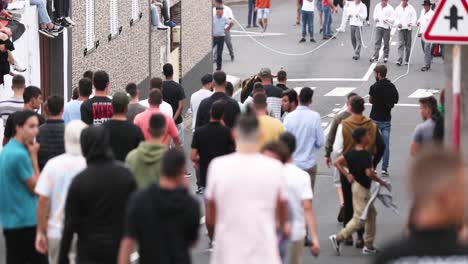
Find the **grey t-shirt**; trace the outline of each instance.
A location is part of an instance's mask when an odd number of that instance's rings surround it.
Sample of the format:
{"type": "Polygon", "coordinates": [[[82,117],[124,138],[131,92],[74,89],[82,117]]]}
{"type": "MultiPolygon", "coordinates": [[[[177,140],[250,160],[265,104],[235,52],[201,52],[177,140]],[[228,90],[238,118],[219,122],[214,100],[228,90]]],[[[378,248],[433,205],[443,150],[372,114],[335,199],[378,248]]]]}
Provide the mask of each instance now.
{"type": "Polygon", "coordinates": [[[432,143],[433,141],[433,131],[434,133],[435,124],[434,120],[430,119],[428,119],[416,127],[415,130],[413,138],[413,142],[423,145],[428,143],[432,143]]]}
{"type": "Polygon", "coordinates": [[[138,103],[132,103],[134,104],[129,104],[128,107],[127,117],[128,121],[132,122],[133,123],[135,116],[140,113],[146,110],[146,107],[138,103]]]}

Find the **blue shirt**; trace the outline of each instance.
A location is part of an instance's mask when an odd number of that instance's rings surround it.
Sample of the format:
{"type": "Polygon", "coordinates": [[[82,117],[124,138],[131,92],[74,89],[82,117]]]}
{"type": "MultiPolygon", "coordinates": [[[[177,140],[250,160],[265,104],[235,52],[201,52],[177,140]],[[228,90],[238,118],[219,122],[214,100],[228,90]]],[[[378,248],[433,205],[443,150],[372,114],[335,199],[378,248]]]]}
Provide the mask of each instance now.
{"type": "Polygon", "coordinates": [[[228,25],[230,24],[229,19],[224,16],[220,17],[216,16],[218,15],[213,15],[213,20],[212,33],[214,37],[220,37],[225,36],[225,34],[224,30],[227,24],[228,25]]]}
{"type": "Polygon", "coordinates": [[[321,119],[319,114],[305,106],[299,106],[296,110],[288,114],[284,119],[284,124],[285,130],[293,134],[296,138],[297,148],[293,155],[293,160],[296,166],[297,166],[304,170],[310,169],[317,165],[316,158],[316,153],[325,143],[325,138],[321,123],[321,119]]]}
{"type": "Polygon", "coordinates": [[[24,145],[12,138],[0,153],[0,225],[5,229],[11,229],[29,227],[35,226],[37,222],[36,213],[37,199],[35,195],[29,191],[26,185],[26,181],[33,176],[34,171],[28,150],[24,145]]]}
{"type": "Polygon", "coordinates": [[[63,115],[63,119],[65,123],[66,124],[67,124],[71,121],[76,120],[81,120],[81,115],[80,108],[83,101],[73,100],[65,104],[63,115]]]}

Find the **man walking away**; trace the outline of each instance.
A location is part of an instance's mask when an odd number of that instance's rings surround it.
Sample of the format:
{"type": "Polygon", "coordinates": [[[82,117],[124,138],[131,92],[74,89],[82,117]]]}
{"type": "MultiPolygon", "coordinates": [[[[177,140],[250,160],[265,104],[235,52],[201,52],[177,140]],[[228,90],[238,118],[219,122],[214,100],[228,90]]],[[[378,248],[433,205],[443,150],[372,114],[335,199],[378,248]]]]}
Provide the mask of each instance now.
{"type": "Polygon", "coordinates": [[[188,190],[189,183],[185,177],[186,161],[184,151],[177,149],[171,149],[162,156],[161,175],[158,184],[152,184],[148,187],[135,193],[129,201],[125,216],[125,226],[123,238],[120,245],[118,264],[131,264],[130,257],[138,245],[139,258],[138,262],[142,264],[165,263],[191,264],[190,250],[197,242],[200,217],[200,209],[197,200],[192,197],[188,190]]]}
{"type": "Polygon", "coordinates": [[[336,32],[340,32],[344,33],[346,30],[346,26],[349,20],[348,11],[350,4],[352,4],[354,0],[345,0],[343,4],[342,18],[341,21],[340,27],[336,29],[338,31],[336,32]]]}
{"type": "Polygon", "coordinates": [[[226,78],[226,74],[222,71],[218,71],[213,74],[213,78],[214,92],[211,96],[205,99],[201,102],[197,112],[196,129],[210,122],[210,110],[213,103],[221,99],[224,103],[224,112],[223,117],[224,125],[233,129],[235,120],[240,113],[240,108],[238,102],[226,95],[226,85],[227,83],[226,78]]]}
{"type": "Polygon", "coordinates": [[[192,114],[192,132],[195,131],[195,127],[197,118],[197,114],[201,101],[202,101],[206,98],[210,97],[213,93],[212,91],[213,87],[213,76],[210,74],[206,74],[201,78],[202,88],[198,91],[192,94],[190,101],[190,107],[192,114]]]}
{"type": "MultiPolygon", "coordinates": [[[[353,97],[358,95],[352,92],[352,93],[348,94],[346,104],[346,110],[336,115],[331,123],[325,146],[325,158],[327,167],[331,168],[332,164],[332,160],[331,155],[333,152],[333,145],[335,141],[336,136],[338,127],[342,121],[351,116],[351,109],[350,102],[353,97]]],[[[333,175],[333,180],[336,191],[338,197],[340,208],[337,219],[339,223],[343,222],[344,206],[344,202],[342,189],[341,185],[340,174],[335,168],[333,175]]]]}
{"type": "MultiPolygon", "coordinates": [[[[223,0],[215,0],[215,6],[213,9],[213,15],[216,15],[216,7],[223,7],[223,16],[224,16],[229,19],[227,20],[230,22],[234,23],[234,19],[235,19],[231,8],[225,5],[223,0]]],[[[234,57],[234,52],[231,37],[230,31],[226,31],[228,32],[225,32],[225,43],[228,49],[231,59],[231,61],[234,61],[235,55],[234,57]]]]}
{"type": "Polygon", "coordinates": [[[176,126],[173,118],[163,113],[159,108],[161,104],[162,100],[162,94],[160,90],[154,88],[149,95],[148,100],[150,107],[146,110],[135,117],[134,124],[138,126],[143,134],[146,140],[150,140],[151,136],[149,130],[149,122],[152,115],[157,114],[161,114],[165,117],[166,121],[167,129],[165,132],[162,143],[168,145],[172,137],[172,139],[175,145],[180,145],[180,140],[176,126]]]}
{"type": "Polygon", "coordinates": [[[460,243],[457,233],[461,223],[465,222],[466,202],[466,167],[460,154],[439,147],[435,149],[431,148],[418,154],[413,161],[409,171],[409,198],[413,202],[410,222],[411,226],[409,237],[399,241],[395,241],[382,250],[373,263],[378,264],[401,263],[454,263],[466,263],[468,258],[468,248],[460,243]]]}
{"type": "Polygon", "coordinates": [[[259,149],[269,142],[277,142],[280,136],[284,131],[283,125],[281,121],[268,115],[267,111],[267,107],[266,96],[263,94],[256,94],[254,97],[254,104],[255,112],[257,116],[259,124],[259,129],[261,136],[259,142],[259,149]]]}
{"type": "Polygon", "coordinates": [[[262,37],[265,32],[266,32],[268,25],[268,19],[270,11],[271,5],[271,0],[256,0],[255,7],[256,12],[257,10],[257,15],[259,19],[259,23],[262,28],[262,37]]]}
{"type": "MultiPolygon", "coordinates": [[[[36,111],[40,109],[43,102],[42,92],[38,87],[34,86],[29,86],[24,89],[23,98],[24,102],[24,106],[23,111],[25,110],[34,112],[39,121],[39,126],[45,122],[44,118],[39,114],[36,111]]],[[[4,132],[3,145],[6,145],[8,143],[9,139],[15,136],[15,132],[16,124],[14,123],[14,119],[15,114],[22,111],[18,111],[13,113],[9,115],[5,125],[4,132]]]]}
{"type": "Polygon", "coordinates": [[[153,182],[158,183],[160,176],[160,165],[162,157],[168,146],[162,142],[167,130],[167,126],[166,117],[162,114],[153,114],[149,121],[149,126],[148,130],[151,137],[149,140],[140,143],[138,147],[130,152],[127,156],[125,162],[134,176],[140,189],[145,188],[153,182]]]}
{"type": "Polygon", "coordinates": [[[410,149],[411,155],[415,156],[422,148],[434,143],[434,139],[433,135],[436,122],[440,115],[437,108],[437,100],[432,96],[428,97],[419,99],[419,111],[422,118],[424,122],[416,126],[413,137],[410,149]]]}
{"type": "MultiPolygon", "coordinates": [[[[65,203],[69,187],[72,181],[76,175],[86,168],[86,162],[81,152],[80,139],[81,131],[88,126],[80,120],[74,120],[67,125],[65,129],[65,153],[49,160],[40,175],[35,191],[39,195],[39,199],[37,213],[38,220],[36,240],[35,244],[37,251],[43,254],[47,254],[49,258],[49,263],[58,263],[59,251],[60,243],[62,235],[65,209],[65,203]]],[[[72,249],[74,255],[76,249],[72,249]]]]}
{"type": "Polygon", "coordinates": [[[39,132],[36,139],[41,146],[38,153],[38,157],[39,167],[41,171],[44,167],[47,161],[54,157],[64,153],[65,152],[64,137],[65,125],[62,116],[63,111],[64,101],[63,97],[59,96],[50,96],[47,102],[46,109],[49,115],[45,123],[39,127],[39,132]]]}
{"type": "MultiPolygon", "coordinates": [[[[387,183],[375,175],[372,163],[372,155],[365,149],[371,141],[367,129],[363,127],[358,127],[351,133],[356,145],[354,149],[339,157],[334,163],[336,167],[346,178],[352,186],[352,196],[354,211],[353,217],[341,231],[337,234],[329,237],[332,243],[333,248],[339,256],[340,254],[340,245],[344,240],[363,227],[364,223],[360,219],[363,212],[364,211],[371,196],[370,189],[373,180],[381,185],[389,189],[387,183]],[[344,169],[346,165],[348,170],[344,169]]],[[[374,246],[375,235],[376,231],[376,217],[377,213],[375,209],[374,205],[370,205],[365,223],[364,246],[362,253],[366,255],[376,254],[377,250],[374,246]]]]}
{"type": "Polygon", "coordinates": [[[333,0],[315,0],[318,1],[322,1],[323,13],[324,18],[323,21],[323,40],[327,40],[333,37],[331,26],[332,24],[332,13],[337,12],[337,9],[333,3],[333,0]]]}
{"type": "Polygon", "coordinates": [[[421,14],[417,23],[417,24],[420,28],[419,34],[418,35],[421,39],[421,43],[424,54],[424,59],[425,65],[420,70],[424,72],[429,70],[431,66],[432,60],[432,44],[424,41],[421,37],[425,32],[426,31],[429,24],[433,17],[435,12],[431,9],[431,1],[429,0],[425,0],[423,3],[423,10],[421,10],[421,14]]]}
{"type": "Polygon", "coordinates": [[[215,7],[216,12],[213,16],[213,27],[212,31],[213,41],[213,48],[217,47],[216,48],[216,70],[218,71],[222,69],[222,58],[223,52],[226,33],[230,31],[230,29],[234,26],[234,22],[229,20],[224,14],[224,7],[215,7]]]}
{"type": "MultiPolygon", "coordinates": [[[[150,87],[148,93],[149,94],[153,89],[157,89],[162,93],[163,84],[163,80],[159,77],[155,77],[150,80],[150,87]]],[[[158,108],[162,111],[161,112],[167,115],[172,118],[174,114],[172,107],[170,104],[163,100],[158,108]]],[[[148,100],[144,100],[139,102],[145,107],[149,108],[149,105],[148,100]]]]}
{"type": "Polygon", "coordinates": [[[11,88],[13,92],[13,96],[11,98],[0,100],[0,117],[3,121],[3,126],[6,126],[6,121],[7,123],[8,116],[15,112],[23,109],[24,105],[23,95],[25,88],[25,78],[21,75],[15,75],[12,80],[12,86],[11,88]]]}
{"type": "Polygon", "coordinates": [[[146,107],[139,103],[140,89],[138,89],[135,83],[128,83],[126,87],[126,93],[130,95],[130,101],[128,105],[127,117],[128,121],[133,123],[135,116],[140,113],[146,110],[146,107]]]}
{"type": "Polygon", "coordinates": [[[299,105],[295,111],[287,115],[284,120],[284,124],[285,130],[293,134],[296,138],[298,147],[294,153],[293,157],[294,163],[297,166],[308,173],[310,178],[312,189],[314,188],[317,171],[317,162],[316,155],[320,148],[324,146],[325,142],[325,139],[321,123],[321,119],[319,114],[309,108],[312,102],[313,90],[308,87],[304,87],[301,91],[299,97],[299,105]],[[303,121],[307,119],[307,123],[303,121]]]}
{"type": "Polygon", "coordinates": [[[272,77],[271,70],[268,68],[262,68],[259,74],[257,75],[261,78],[263,86],[267,96],[267,102],[269,110],[272,111],[273,117],[279,120],[281,119],[281,106],[282,90],[272,84],[272,77]]]}
{"type": "Polygon", "coordinates": [[[81,134],[80,140],[82,151],[87,163],[87,168],[77,175],[71,183],[66,201],[64,227],[59,256],[59,263],[69,263],[69,253],[73,236],[77,233],[77,260],[81,263],[113,263],[117,262],[119,243],[122,237],[124,225],[124,214],[127,201],[131,194],[136,188],[136,183],[130,171],[120,163],[114,160],[109,144],[109,137],[104,127],[98,126],[84,129],[81,134]]]}
{"type": "Polygon", "coordinates": [[[283,70],[279,70],[277,74],[277,82],[276,87],[280,88],[283,92],[289,89],[287,86],[287,72],[283,70]]]}
{"type": "Polygon", "coordinates": [[[365,23],[368,27],[370,24],[369,20],[370,14],[371,0],[362,0],[362,1],[366,7],[367,14],[366,17],[365,23]]]}
{"type": "Polygon", "coordinates": [[[127,120],[129,98],[126,93],[118,92],[112,97],[112,105],[114,110],[112,118],[104,124],[104,126],[109,136],[110,147],[114,154],[116,159],[123,162],[129,152],[137,147],[145,139],[140,128],[127,120]]]}
{"type": "Polygon", "coordinates": [[[353,47],[354,53],[353,60],[360,60],[360,55],[362,44],[362,27],[367,15],[367,10],[365,5],[359,0],[354,0],[354,2],[350,4],[348,11],[348,16],[350,20],[351,42],[353,47]]]}
{"type": "Polygon", "coordinates": [[[257,11],[255,5],[256,0],[248,0],[248,24],[246,28],[251,28],[251,26],[252,24],[254,28],[258,27],[257,22],[257,11]]]}
{"type": "Polygon", "coordinates": [[[399,34],[398,55],[397,66],[401,66],[403,63],[403,56],[405,60],[405,65],[408,65],[410,56],[412,40],[412,28],[416,23],[417,15],[415,10],[413,6],[407,2],[409,0],[401,0],[401,4],[396,7],[395,12],[395,23],[398,29],[399,34]]]}
{"type": "MultiPolygon", "coordinates": [[[[174,114],[173,118],[177,127],[179,139],[180,139],[180,145],[184,145],[184,130],[182,112],[184,107],[184,103],[185,95],[184,88],[178,83],[173,80],[174,70],[172,64],[167,63],[163,67],[163,73],[165,77],[165,80],[162,85],[162,90],[163,100],[167,102],[171,105],[174,114]]],[[[142,132],[145,133],[145,131],[142,132]]]]}
{"type": "Polygon", "coordinates": [[[207,201],[206,221],[210,236],[214,240],[215,244],[210,263],[215,264],[236,264],[244,262],[248,259],[250,263],[262,263],[277,264],[281,263],[278,250],[277,236],[274,229],[278,228],[284,235],[287,216],[287,192],[283,176],[283,165],[279,162],[258,153],[258,141],[259,137],[258,120],[254,115],[247,114],[241,116],[237,121],[235,130],[237,149],[236,153],[216,158],[212,161],[208,170],[208,185],[205,193],[207,201]],[[255,164],[255,166],[246,166],[246,164],[255,164]]]}
{"type": "Polygon", "coordinates": [[[231,134],[231,130],[222,124],[224,109],[224,103],[221,101],[216,101],[211,107],[210,114],[211,118],[209,123],[201,127],[197,128],[194,134],[191,147],[191,160],[195,167],[199,170],[200,178],[198,185],[199,187],[196,194],[203,194],[206,184],[206,176],[209,165],[212,160],[217,157],[229,154],[235,151],[235,144],[231,134]]]}
{"type": "Polygon", "coordinates": [[[303,0],[302,9],[301,8],[302,22],[302,37],[300,41],[299,42],[301,43],[306,42],[307,30],[307,26],[310,37],[310,42],[316,43],[314,42],[316,42],[314,38],[314,29],[313,31],[314,25],[314,10],[315,8],[313,0],[303,0]]]}
{"type": "Polygon", "coordinates": [[[382,166],[382,177],[388,177],[389,175],[388,171],[390,155],[390,145],[391,123],[391,112],[393,108],[399,101],[399,94],[394,84],[386,78],[387,74],[387,68],[383,65],[379,65],[375,67],[374,71],[377,82],[370,87],[369,96],[369,101],[372,105],[370,117],[376,124],[383,138],[385,145],[385,149],[382,166]]]}
{"type": "Polygon", "coordinates": [[[66,125],[73,120],[81,120],[81,113],[80,109],[83,102],[89,99],[90,95],[92,94],[93,88],[92,80],[85,77],[79,81],[78,86],[79,97],[75,100],[72,100],[65,104],[64,108],[63,119],[66,125]]]}
{"type": "Polygon", "coordinates": [[[388,0],[381,0],[381,3],[376,5],[374,11],[373,16],[375,24],[375,42],[374,53],[370,60],[370,62],[378,61],[379,57],[380,50],[383,42],[383,57],[384,63],[387,63],[389,55],[390,45],[391,26],[394,22],[394,10],[392,6],[388,4],[388,0]]]}
{"type": "Polygon", "coordinates": [[[39,144],[34,141],[38,131],[38,127],[39,123],[36,114],[31,111],[25,110],[16,113],[14,116],[15,131],[14,136],[3,149],[0,153],[0,224],[3,229],[3,234],[5,239],[6,257],[6,263],[26,263],[43,264],[47,263],[47,258],[43,255],[38,253],[34,246],[36,235],[36,228],[37,220],[36,213],[37,199],[34,191],[39,175],[39,168],[37,158],[37,153],[39,149],[39,144]]]}
{"type": "Polygon", "coordinates": [[[109,120],[112,116],[113,112],[112,104],[112,100],[108,98],[109,90],[109,75],[104,71],[98,71],[94,73],[93,81],[95,89],[95,96],[87,101],[83,102],[80,108],[81,114],[81,120],[89,125],[100,125],[104,123],[109,120]]]}

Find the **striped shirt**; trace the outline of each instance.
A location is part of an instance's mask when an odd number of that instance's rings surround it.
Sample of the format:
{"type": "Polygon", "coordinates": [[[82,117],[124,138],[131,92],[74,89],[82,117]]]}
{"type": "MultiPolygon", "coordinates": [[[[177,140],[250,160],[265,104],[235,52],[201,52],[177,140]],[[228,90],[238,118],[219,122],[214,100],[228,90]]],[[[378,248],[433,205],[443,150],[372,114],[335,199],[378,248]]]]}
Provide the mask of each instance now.
{"type": "Polygon", "coordinates": [[[9,115],[17,111],[21,111],[24,107],[24,103],[23,98],[15,97],[11,97],[13,98],[2,100],[0,102],[0,117],[2,118],[3,122],[3,126],[5,126],[9,115]]]}

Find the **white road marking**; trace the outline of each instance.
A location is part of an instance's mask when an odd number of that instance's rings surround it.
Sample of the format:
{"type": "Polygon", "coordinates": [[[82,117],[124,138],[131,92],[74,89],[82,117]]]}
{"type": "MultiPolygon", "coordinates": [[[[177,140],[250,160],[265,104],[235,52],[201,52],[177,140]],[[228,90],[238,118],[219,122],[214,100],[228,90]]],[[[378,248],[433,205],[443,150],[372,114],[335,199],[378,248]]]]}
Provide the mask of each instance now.
{"type": "Polygon", "coordinates": [[[365,80],[362,78],[298,78],[296,79],[288,79],[288,82],[330,82],[362,82],[365,80]]]}
{"type": "MultiPolygon", "coordinates": [[[[394,106],[403,107],[419,107],[419,104],[407,104],[403,103],[401,104],[397,104],[394,106]]],[[[369,103],[366,103],[365,106],[373,106],[369,103]]]]}
{"type": "Polygon", "coordinates": [[[338,97],[345,96],[357,88],[353,87],[336,87],[336,88],[324,95],[325,96],[331,96],[338,97]]]}
{"type": "Polygon", "coordinates": [[[409,98],[421,98],[431,96],[439,91],[436,90],[418,89],[410,95],[409,98]]]}
{"type": "Polygon", "coordinates": [[[282,36],[287,34],[281,33],[264,33],[263,35],[257,34],[252,34],[236,35],[231,35],[232,38],[247,37],[258,37],[275,36],[282,36]]]}

